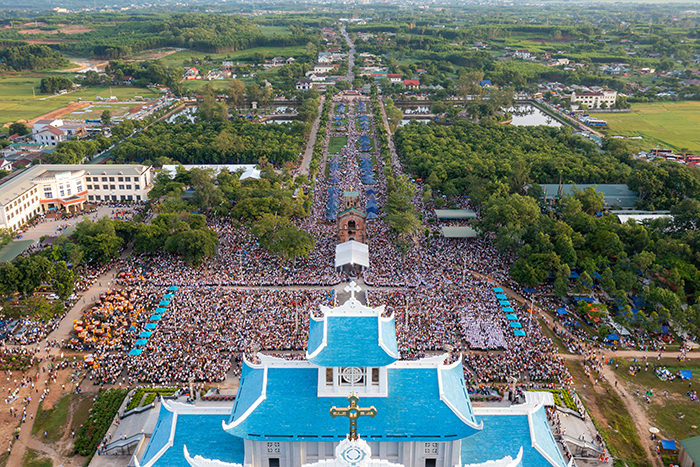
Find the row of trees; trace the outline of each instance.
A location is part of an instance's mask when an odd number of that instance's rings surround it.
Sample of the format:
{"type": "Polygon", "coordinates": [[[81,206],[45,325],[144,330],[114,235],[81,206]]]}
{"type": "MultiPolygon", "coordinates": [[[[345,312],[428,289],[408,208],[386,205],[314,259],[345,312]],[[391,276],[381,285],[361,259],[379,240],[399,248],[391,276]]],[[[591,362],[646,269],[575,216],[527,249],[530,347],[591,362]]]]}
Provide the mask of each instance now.
{"type": "Polygon", "coordinates": [[[73,83],[70,79],[63,77],[52,76],[42,78],[40,84],[40,92],[43,94],[53,94],[57,93],[62,90],[67,90],[72,89],[73,83]]]}
{"type": "Polygon", "coordinates": [[[0,50],[0,71],[15,71],[19,72],[24,70],[37,71],[54,69],[64,67],[68,67],[70,63],[60,52],[56,51],[45,45],[34,44],[24,45],[8,47],[0,50]]]}

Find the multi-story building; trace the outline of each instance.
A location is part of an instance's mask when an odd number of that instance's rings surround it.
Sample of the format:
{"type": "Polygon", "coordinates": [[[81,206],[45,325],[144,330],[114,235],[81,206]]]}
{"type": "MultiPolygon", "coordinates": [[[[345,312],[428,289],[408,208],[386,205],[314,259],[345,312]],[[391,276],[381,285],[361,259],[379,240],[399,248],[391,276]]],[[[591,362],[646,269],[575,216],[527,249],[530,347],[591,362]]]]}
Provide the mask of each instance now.
{"type": "Polygon", "coordinates": [[[571,95],[571,103],[579,103],[584,104],[589,108],[597,109],[598,108],[613,107],[616,101],[617,91],[611,90],[603,90],[598,92],[582,92],[578,93],[574,92],[571,95]]]}
{"type": "Polygon", "coordinates": [[[37,165],[16,174],[0,185],[0,228],[18,229],[34,216],[55,210],[63,210],[71,212],[81,209],[86,202],[96,202],[145,201],[152,186],[153,169],[150,165],[37,165]]]}

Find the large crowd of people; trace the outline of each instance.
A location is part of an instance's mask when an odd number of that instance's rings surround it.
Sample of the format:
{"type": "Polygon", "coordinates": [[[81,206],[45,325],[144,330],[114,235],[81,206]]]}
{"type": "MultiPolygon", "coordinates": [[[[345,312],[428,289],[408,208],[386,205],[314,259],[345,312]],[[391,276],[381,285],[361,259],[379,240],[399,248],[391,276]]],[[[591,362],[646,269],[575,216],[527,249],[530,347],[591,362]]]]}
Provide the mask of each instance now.
{"type": "MultiPolygon", "coordinates": [[[[253,358],[257,350],[292,359],[302,358],[307,345],[309,318],[312,313],[320,313],[320,305],[335,305],[336,297],[332,287],[350,278],[333,267],[337,225],[326,218],[327,190],[332,184],[341,191],[356,190],[364,207],[369,189],[381,207],[387,196],[382,162],[377,160],[373,185],[364,185],[360,172],[360,137],[374,134],[373,124],[356,125],[359,115],[371,114],[368,107],[351,103],[343,109],[343,130],[329,133],[348,136],[348,144],[334,157],[336,169],[333,178],[319,175],[310,217],[294,221],[318,239],[310,257],[286,264],[257,244],[247,227],[223,218],[210,218],[207,223],[219,234],[219,253],[195,268],[169,255],[138,254],[119,264],[122,272],[119,282],[135,308],[149,309],[171,285],[181,286],[140,355],[127,355],[140,331],[148,320],[148,312],[132,316],[134,329],[119,339],[95,344],[91,378],[95,384],[122,382],[174,383],[191,381],[220,381],[239,372],[241,357],[253,358]]],[[[418,359],[431,352],[452,351],[453,358],[465,352],[465,377],[475,383],[505,382],[511,376],[530,381],[564,383],[571,380],[550,339],[543,335],[537,322],[522,316],[526,337],[515,336],[493,292],[493,279],[503,280],[513,258],[499,254],[488,239],[446,239],[433,234],[442,223],[426,223],[431,235],[419,235],[408,252],[402,253],[395,247],[393,234],[381,217],[367,222],[370,268],[363,273],[366,300],[370,306],[386,305],[386,313],[395,315],[399,350],[403,359],[418,359]]],[[[426,206],[418,193],[412,202],[424,218],[435,217],[433,204],[426,206]]],[[[470,208],[468,199],[456,199],[457,207],[470,208]]],[[[328,138],[323,143],[327,150],[328,138]]]]}

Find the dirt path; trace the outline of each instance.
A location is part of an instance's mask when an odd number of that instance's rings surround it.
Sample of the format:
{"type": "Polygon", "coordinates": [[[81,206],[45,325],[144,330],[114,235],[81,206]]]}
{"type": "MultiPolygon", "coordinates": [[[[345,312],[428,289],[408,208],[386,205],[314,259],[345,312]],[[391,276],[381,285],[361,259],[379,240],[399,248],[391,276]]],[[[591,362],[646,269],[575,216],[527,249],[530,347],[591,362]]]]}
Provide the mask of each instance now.
{"type": "Polygon", "coordinates": [[[311,161],[313,156],[313,152],[316,144],[317,134],[320,124],[320,120],[325,100],[325,96],[321,96],[320,101],[320,105],[318,111],[318,116],[314,122],[310,133],[308,142],[300,168],[300,174],[308,175],[311,161]]]}
{"type": "MultiPolygon", "coordinates": [[[[25,423],[21,425],[21,430],[19,438],[13,444],[11,452],[5,467],[22,467],[24,454],[28,448],[34,448],[32,443],[44,444],[31,435],[39,405],[39,395],[47,386],[50,390],[50,396],[46,399],[47,406],[52,406],[51,401],[55,403],[63,395],[75,390],[75,385],[67,382],[65,391],[61,391],[61,386],[72,370],[68,369],[60,372],[56,383],[47,382],[48,373],[39,373],[39,379],[34,386],[39,390],[31,393],[32,399],[27,406],[27,414],[33,414],[35,417],[28,417],[25,423]]],[[[113,268],[106,273],[89,289],[84,294],[85,301],[81,300],[68,312],[57,329],[40,342],[31,346],[44,349],[47,339],[55,339],[59,341],[68,338],[73,325],[73,320],[81,317],[84,308],[88,306],[102,293],[111,288],[117,272],[116,268],[113,268]]],[[[68,354],[64,350],[57,348],[51,348],[47,353],[43,350],[37,355],[42,356],[68,354]]],[[[55,465],[69,465],[64,457],[54,451],[57,457],[53,459],[55,465]]],[[[48,453],[47,449],[40,450],[48,453]]]]}

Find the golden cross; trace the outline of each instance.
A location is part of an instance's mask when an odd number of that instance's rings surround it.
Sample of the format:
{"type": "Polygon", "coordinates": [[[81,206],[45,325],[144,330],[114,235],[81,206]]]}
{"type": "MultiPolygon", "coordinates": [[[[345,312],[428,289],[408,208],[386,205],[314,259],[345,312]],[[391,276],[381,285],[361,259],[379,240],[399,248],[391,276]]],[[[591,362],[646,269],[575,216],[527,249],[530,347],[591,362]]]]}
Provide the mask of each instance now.
{"type": "Polygon", "coordinates": [[[347,408],[338,408],[334,406],[330,409],[330,415],[334,418],[339,417],[347,417],[350,421],[350,432],[348,436],[349,440],[358,440],[357,427],[357,419],[361,416],[368,416],[372,418],[377,414],[377,409],[373,406],[366,408],[357,407],[357,402],[359,401],[359,397],[354,393],[348,397],[350,404],[347,408]]]}

